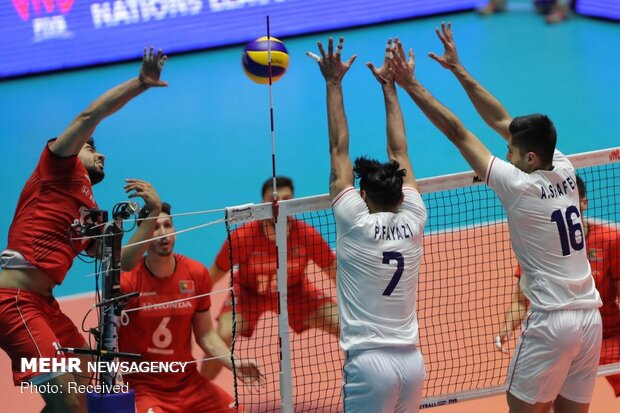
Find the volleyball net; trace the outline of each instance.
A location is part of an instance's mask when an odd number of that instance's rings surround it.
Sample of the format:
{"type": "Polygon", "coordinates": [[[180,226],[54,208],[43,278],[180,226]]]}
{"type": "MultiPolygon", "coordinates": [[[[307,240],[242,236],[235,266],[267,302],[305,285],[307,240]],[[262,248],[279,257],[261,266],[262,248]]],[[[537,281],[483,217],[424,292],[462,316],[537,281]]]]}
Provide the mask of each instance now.
{"type": "MultiPolygon", "coordinates": [[[[322,195],[279,202],[276,209],[271,204],[247,205],[227,209],[227,218],[235,300],[234,314],[236,322],[233,346],[239,357],[257,359],[266,373],[267,386],[259,389],[236,382],[237,399],[247,412],[341,412],[342,357],[336,336],[329,328],[336,314],[336,295],[332,267],[336,242],[336,230],[328,195],[322,195]]],[[[499,351],[494,342],[517,287],[515,273],[517,262],[511,248],[505,212],[495,194],[472,172],[417,180],[429,215],[424,240],[424,259],[420,270],[417,308],[420,330],[420,346],[427,369],[422,407],[432,407],[503,393],[506,373],[519,331],[505,344],[506,352],[499,351]]],[[[569,156],[587,187],[588,209],[582,212],[587,222],[599,224],[610,239],[620,228],[620,147],[569,156]]],[[[620,235],[616,235],[618,242],[608,244],[609,251],[588,250],[589,257],[596,272],[607,267],[610,276],[620,277],[612,266],[620,267],[620,235]]],[[[601,374],[620,374],[620,330],[614,338],[604,340],[601,374]]],[[[601,291],[601,295],[615,293],[618,307],[616,282],[610,291],[601,291]]]]}

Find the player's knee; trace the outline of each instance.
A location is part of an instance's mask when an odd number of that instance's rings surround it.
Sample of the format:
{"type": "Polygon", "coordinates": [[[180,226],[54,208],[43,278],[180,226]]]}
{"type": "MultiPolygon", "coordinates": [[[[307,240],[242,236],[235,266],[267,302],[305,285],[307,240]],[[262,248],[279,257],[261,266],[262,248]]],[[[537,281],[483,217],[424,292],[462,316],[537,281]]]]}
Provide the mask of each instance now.
{"type": "Polygon", "coordinates": [[[241,322],[237,324],[236,335],[237,337],[241,336],[246,337],[251,337],[254,331],[254,329],[250,324],[250,323],[241,322]]]}
{"type": "Polygon", "coordinates": [[[84,394],[69,391],[70,383],[76,382],[76,378],[71,374],[67,373],[48,381],[52,385],[62,390],[52,394],[51,392],[42,394],[46,405],[44,412],[73,413],[82,413],[86,412],[86,398],[84,394]]]}
{"type": "Polygon", "coordinates": [[[232,329],[223,327],[220,325],[218,328],[217,332],[221,339],[230,347],[232,339],[232,329]]]}
{"type": "Polygon", "coordinates": [[[79,399],[74,395],[68,395],[71,397],[66,397],[64,400],[62,412],[76,413],[84,411],[85,411],[85,406],[82,406],[79,399]]]}
{"type": "Polygon", "coordinates": [[[327,331],[332,334],[339,334],[339,318],[336,304],[331,303],[321,308],[316,315],[318,327],[323,329],[327,331]]]}
{"type": "Polygon", "coordinates": [[[331,314],[330,319],[331,324],[338,328],[339,324],[339,317],[337,312],[331,314]]]}
{"type": "Polygon", "coordinates": [[[218,333],[224,342],[229,346],[230,346],[232,338],[232,330],[225,330],[221,331],[218,331],[218,333]]]}
{"type": "Polygon", "coordinates": [[[42,412],[59,413],[76,413],[85,412],[86,408],[80,402],[76,394],[69,393],[62,393],[51,399],[46,400],[46,404],[45,408],[42,412]]]}
{"type": "MultiPolygon", "coordinates": [[[[247,322],[238,315],[235,321],[235,330],[234,334],[238,337],[241,336],[245,337],[249,337],[253,334],[253,329],[251,323],[247,322]]],[[[222,327],[221,331],[218,329],[218,333],[223,340],[230,346],[232,341],[233,334],[232,323],[232,319],[230,323],[222,327]]]]}
{"type": "Polygon", "coordinates": [[[214,380],[218,375],[222,368],[221,364],[215,360],[210,360],[204,362],[201,368],[201,374],[205,377],[210,380],[214,380]]]}

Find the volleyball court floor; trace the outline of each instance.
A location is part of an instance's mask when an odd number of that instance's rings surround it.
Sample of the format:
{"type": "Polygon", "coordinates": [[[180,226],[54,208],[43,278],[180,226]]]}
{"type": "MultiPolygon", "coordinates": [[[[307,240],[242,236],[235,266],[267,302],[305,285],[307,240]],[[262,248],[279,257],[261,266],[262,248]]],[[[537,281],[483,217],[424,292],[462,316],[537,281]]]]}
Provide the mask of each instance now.
{"type": "MultiPolygon", "coordinates": [[[[493,246],[508,243],[505,225],[499,224],[441,234],[430,235],[425,238],[425,263],[421,266],[418,305],[420,324],[421,349],[425,357],[427,373],[426,386],[441,386],[441,394],[477,387],[502,384],[511,353],[504,354],[494,349],[493,338],[512,292],[514,281],[512,274],[515,262],[512,252],[501,256],[501,250],[493,246]],[[465,248],[452,249],[454,245],[469,246],[465,248]]],[[[334,338],[318,330],[311,330],[298,335],[291,332],[291,338],[295,411],[328,412],[340,411],[341,363],[342,356],[334,338]]],[[[263,389],[250,391],[242,386],[238,388],[241,403],[251,412],[267,412],[278,411],[273,402],[278,398],[278,354],[274,351],[276,339],[275,314],[268,313],[261,319],[253,337],[240,339],[237,349],[242,356],[256,358],[266,372],[267,384],[263,389]]],[[[37,413],[44,406],[41,397],[14,387],[8,373],[0,376],[1,412],[37,413]]],[[[436,413],[453,413],[506,412],[507,408],[504,394],[497,396],[425,409],[436,413]]],[[[616,399],[606,380],[602,377],[597,380],[590,411],[594,413],[620,412],[620,399],[616,399]]],[[[94,302],[94,296],[90,294],[60,299],[62,310],[78,325],[94,302]]],[[[231,372],[223,371],[216,379],[217,383],[229,392],[233,392],[231,372]]],[[[212,296],[212,314],[219,312],[225,293],[212,296]]],[[[330,295],[334,295],[333,286],[325,276],[311,276],[312,281],[317,285],[331,285],[330,295]]],[[[10,362],[5,352],[0,352],[0,365],[8,367],[10,362]]],[[[96,325],[96,320],[92,312],[85,325],[96,325]]],[[[195,344],[194,354],[197,359],[204,357],[195,344]]],[[[227,287],[223,281],[214,286],[214,291],[227,287]]],[[[514,339],[509,345],[511,352],[514,347],[514,339]]]]}

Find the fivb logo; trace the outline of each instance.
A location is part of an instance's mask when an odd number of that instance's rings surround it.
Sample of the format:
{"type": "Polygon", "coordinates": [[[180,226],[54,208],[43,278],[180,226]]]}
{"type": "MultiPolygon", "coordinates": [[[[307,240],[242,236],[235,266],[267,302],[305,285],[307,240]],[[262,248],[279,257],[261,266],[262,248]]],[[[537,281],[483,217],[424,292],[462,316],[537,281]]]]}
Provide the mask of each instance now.
{"type": "Polygon", "coordinates": [[[29,20],[32,12],[33,17],[43,14],[52,14],[58,9],[65,16],[71,9],[75,0],[12,0],[14,6],[18,14],[22,20],[27,21],[29,20]]]}
{"type": "Polygon", "coordinates": [[[20,17],[24,21],[32,21],[33,32],[35,37],[35,41],[45,40],[51,38],[68,37],[70,34],[67,29],[67,24],[64,16],[70,11],[74,4],[75,0],[12,0],[15,9],[20,17]]]}

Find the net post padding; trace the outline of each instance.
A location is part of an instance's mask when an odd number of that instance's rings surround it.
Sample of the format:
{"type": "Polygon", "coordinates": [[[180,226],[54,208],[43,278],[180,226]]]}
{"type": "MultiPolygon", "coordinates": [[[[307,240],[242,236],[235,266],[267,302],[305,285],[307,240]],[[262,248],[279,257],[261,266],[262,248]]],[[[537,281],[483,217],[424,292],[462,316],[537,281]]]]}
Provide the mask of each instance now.
{"type": "Polygon", "coordinates": [[[287,225],[288,212],[286,204],[281,204],[278,210],[278,216],[275,225],[277,257],[277,269],[278,309],[278,329],[280,349],[280,379],[281,413],[294,413],[291,356],[291,351],[289,327],[288,306],[288,284],[287,251],[287,225]]]}

